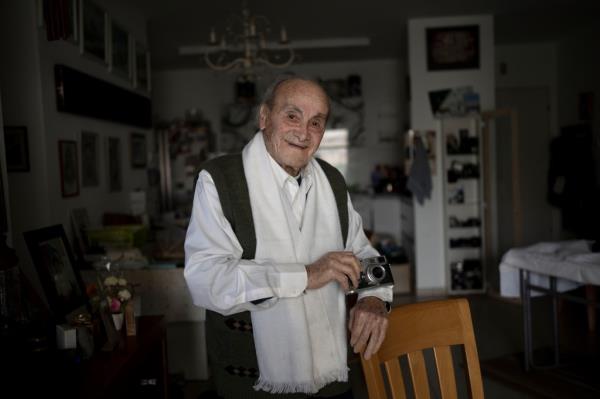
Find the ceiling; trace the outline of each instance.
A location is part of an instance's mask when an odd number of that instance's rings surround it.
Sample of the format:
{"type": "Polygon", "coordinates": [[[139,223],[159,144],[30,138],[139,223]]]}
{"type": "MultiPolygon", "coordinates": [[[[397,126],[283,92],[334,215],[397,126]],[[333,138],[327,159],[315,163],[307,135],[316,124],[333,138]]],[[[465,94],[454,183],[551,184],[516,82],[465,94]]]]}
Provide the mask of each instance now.
{"type": "MultiPolygon", "coordinates": [[[[291,41],[347,37],[368,37],[371,43],[368,47],[298,50],[302,62],[333,61],[388,58],[398,58],[406,54],[406,32],[407,20],[411,18],[479,14],[493,14],[495,18],[495,40],[497,44],[558,40],[572,30],[598,23],[600,19],[600,0],[412,0],[370,0],[366,1],[310,0],[295,1],[277,0],[248,0],[248,7],[252,13],[266,15],[277,32],[280,25],[285,25],[291,41]]],[[[148,38],[152,56],[153,69],[204,67],[203,61],[197,56],[185,56],[177,54],[180,46],[206,44],[211,26],[222,32],[229,14],[241,12],[242,0],[217,0],[213,1],[191,0],[113,0],[119,2],[122,7],[124,2],[148,21],[148,38]]]]}

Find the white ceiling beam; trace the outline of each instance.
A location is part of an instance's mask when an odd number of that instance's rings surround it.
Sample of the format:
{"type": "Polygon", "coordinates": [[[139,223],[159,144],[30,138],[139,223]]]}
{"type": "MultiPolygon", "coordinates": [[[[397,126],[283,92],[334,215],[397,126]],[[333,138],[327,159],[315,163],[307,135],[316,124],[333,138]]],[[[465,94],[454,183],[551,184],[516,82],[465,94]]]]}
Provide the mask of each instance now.
{"type": "MultiPolygon", "coordinates": [[[[367,37],[357,37],[353,38],[331,38],[308,40],[295,40],[289,42],[289,47],[296,49],[313,49],[334,48],[357,47],[363,47],[370,46],[370,39],[367,37]]],[[[208,45],[188,45],[188,46],[179,46],[179,55],[195,55],[213,52],[220,49],[219,45],[214,46],[208,45]]],[[[268,42],[266,46],[270,49],[286,49],[287,45],[282,45],[277,42],[268,42]]],[[[240,51],[244,50],[242,46],[239,46],[231,49],[240,51]]]]}

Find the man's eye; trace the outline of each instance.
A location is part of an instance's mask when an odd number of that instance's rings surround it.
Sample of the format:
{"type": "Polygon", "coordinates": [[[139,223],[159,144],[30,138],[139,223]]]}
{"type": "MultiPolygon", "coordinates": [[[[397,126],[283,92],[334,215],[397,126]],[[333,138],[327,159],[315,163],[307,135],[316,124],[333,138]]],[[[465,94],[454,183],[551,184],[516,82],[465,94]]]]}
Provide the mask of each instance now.
{"type": "Polygon", "coordinates": [[[322,125],[321,121],[316,120],[311,122],[311,125],[316,128],[320,128],[322,125]]]}
{"type": "Polygon", "coordinates": [[[288,119],[292,120],[296,120],[297,118],[298,117],[294,114],[289,114],[287,115],[288,119]]]}

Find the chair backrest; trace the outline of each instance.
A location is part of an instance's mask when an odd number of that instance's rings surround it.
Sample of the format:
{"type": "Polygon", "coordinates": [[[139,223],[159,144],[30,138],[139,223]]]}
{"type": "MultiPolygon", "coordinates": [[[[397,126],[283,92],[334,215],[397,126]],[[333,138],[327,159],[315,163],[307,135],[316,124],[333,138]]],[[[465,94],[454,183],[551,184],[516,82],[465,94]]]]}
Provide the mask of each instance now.
{"type": "Polygon", "coordinates": [[[393,399],[406,399],[406,390],[399,358],[406,354],[415,399],[430,399],[430,391],[425,359],[423,350],[432,349],[434,355],[440,392],[443,399],[456,398],[457,392],[451,348],[452,345],[462,345],[466,366],[467,384],[470,397],[476,399],[483,399],[483,386],[469,306],[465,298],[411,304],[394,308],[389,316],[389,323],[386,337],[378,352],[367,361],[361,355],[361,360],[370,399],[382,399],[387,397],[381,364],[385,367],[389,388],[393,399]]]}

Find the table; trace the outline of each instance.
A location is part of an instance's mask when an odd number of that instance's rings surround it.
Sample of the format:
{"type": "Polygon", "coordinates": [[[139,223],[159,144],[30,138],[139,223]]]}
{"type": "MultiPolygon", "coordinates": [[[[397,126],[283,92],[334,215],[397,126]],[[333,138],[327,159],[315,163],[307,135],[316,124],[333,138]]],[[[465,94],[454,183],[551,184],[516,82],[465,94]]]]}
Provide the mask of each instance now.
{"type": "Polygon", "coordinates": [[[124,346],[111,352],[102,352],[98,347],[90,359],[80,360],[75,350],[46,350],[38,352],[25,351],[21,348],[9,349],[2,352],[2,372],[0,376],[0,397],[44,397],[75,398],[159,398],[163,399],[168,397],[168,385],[165,324],[163,316],[142,316],[137,319],[137,336],[125,337],[125,329],[122,330],[124,346]]]}
{"type": "MultiPolygon", "coordinates": [[[[501,270],[501,285],[512,279],[502,279],[502,273],[516,271],[519,276],[519,289],[523,307],[524,365],[525,369],[555,367],[560,365],[558,319],[558,300],[561,299],[586,304],[588,308],[588,315],[592,314],[594,317],[589,318],[590,328],[595,328],[595,310],[600,307],[596,300],[593,287],[600,285],[600,254],[592,253],[589,248],[589,243],[583,240],[541,243],[528,247],[511,249],[503,258],[500,266],[501,270]],[[531,300],[534,292],[551,295],[552,299],[552,313],[554,357],[552,363],[544,365],[537,365],[533,359],[532,312],[531,300]],[[569,294],[567,288],[586,284],[587,294],[585,299],[569,294]],[[562,281],[562,287],[558,286],[562,281]]],[[[511,292],[507,287],[502,287],[500,291],[511,292]]]]}

